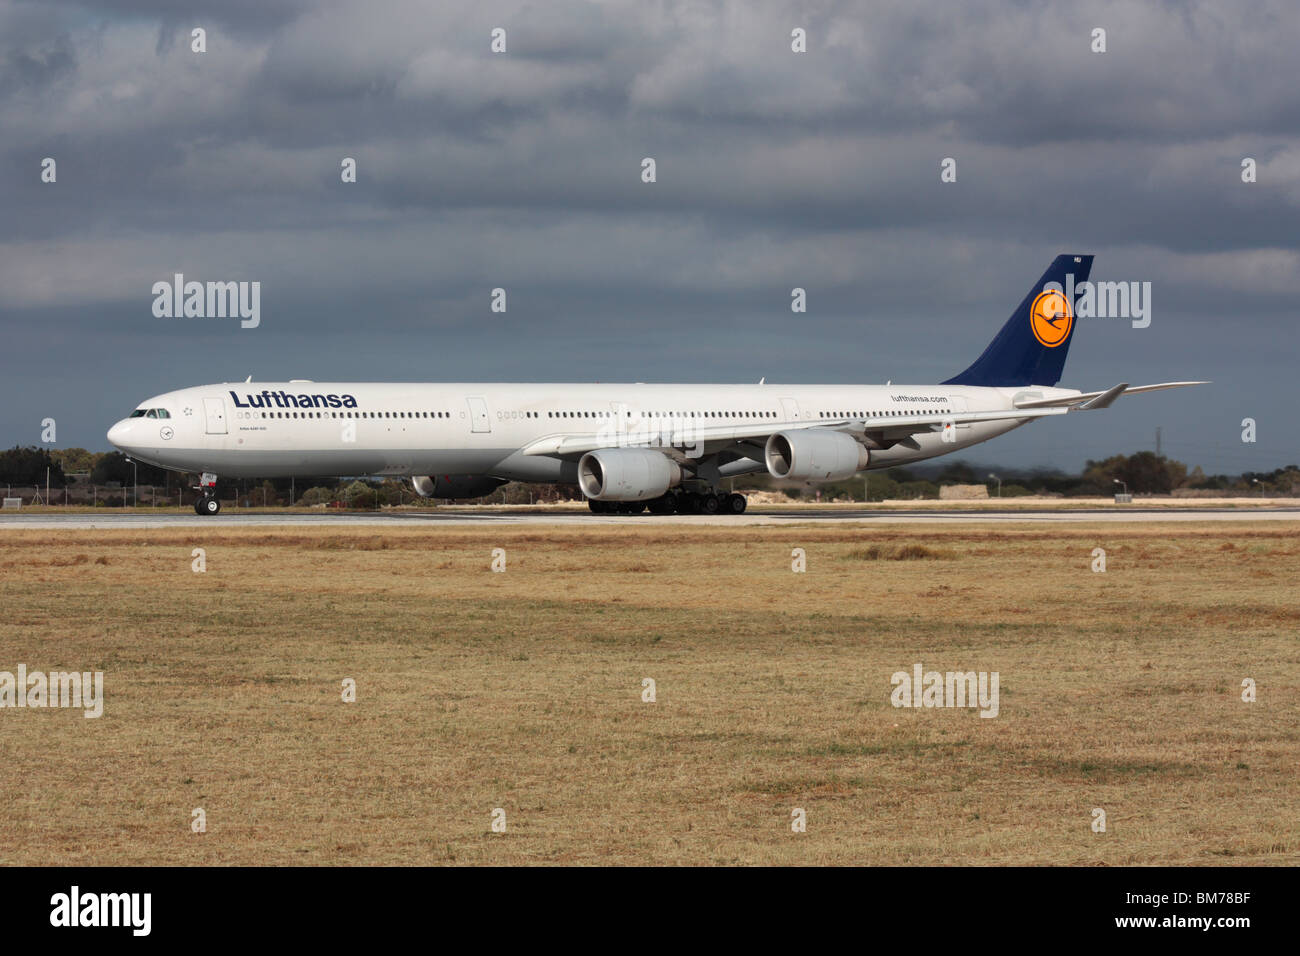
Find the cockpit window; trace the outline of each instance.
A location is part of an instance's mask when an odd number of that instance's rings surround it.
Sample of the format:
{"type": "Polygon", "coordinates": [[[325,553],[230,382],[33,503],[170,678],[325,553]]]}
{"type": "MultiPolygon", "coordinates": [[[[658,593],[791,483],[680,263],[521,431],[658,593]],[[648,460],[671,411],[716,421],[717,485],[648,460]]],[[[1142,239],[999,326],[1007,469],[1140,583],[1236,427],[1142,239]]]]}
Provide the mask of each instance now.
{"type": "Polygon", "coordinates": [[[146,414],[146,409],[136,409],[131,413],[130,418],[144,417],[146,414]]]}
{"type": "Polygon", "coordinates": [[[160,408],[156,410],[157,412],[157,417],[160,419],[167,419],[171,417],[169,413],[166,409],[160,408]]]}
{"type": "Polygon", "coordinates": [[[156,419],[158,416],[157,409],[149,409],[144,417],[156,419]]]}
{"type": "Polygon", "coordinates": [[[145,417],[153,419],[170,419],[169,411],[160,407],[155,409],[137,409],[132,412],[129,417],[134,418],[145,417]]]}

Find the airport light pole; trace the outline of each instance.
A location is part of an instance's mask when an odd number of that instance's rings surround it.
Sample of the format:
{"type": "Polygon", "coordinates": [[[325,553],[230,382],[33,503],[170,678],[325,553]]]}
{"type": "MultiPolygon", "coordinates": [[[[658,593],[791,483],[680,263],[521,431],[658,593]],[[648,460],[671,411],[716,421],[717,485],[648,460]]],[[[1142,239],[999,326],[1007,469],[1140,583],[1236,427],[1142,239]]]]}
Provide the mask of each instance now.
{"type": "Polygon", "coordinates": [[[997,475],[993,473],[989,473],[988,478],[992,480],[996,480],[998,485],[998,490],[997,497],[1001,498],[1002,483],[1002,479],[997,475]]]}
{"type": "Polygon", "coordinates": [[[1125,482],[1117,478],[1113,479],[1113,483],[1121,484],[1124,494],[1128,494],[1127,486],[1125,482]]]}

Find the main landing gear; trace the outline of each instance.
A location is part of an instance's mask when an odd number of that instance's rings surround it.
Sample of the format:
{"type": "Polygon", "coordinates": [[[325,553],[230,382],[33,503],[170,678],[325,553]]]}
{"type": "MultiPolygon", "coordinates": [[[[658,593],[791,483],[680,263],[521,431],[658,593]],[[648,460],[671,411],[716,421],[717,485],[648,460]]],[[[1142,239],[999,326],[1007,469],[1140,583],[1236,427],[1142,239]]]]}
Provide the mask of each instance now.
{"type": "Polygon", "coordinates": [[[588,500],[589,509],[595,514],[638,514],[645,510],[657,515],[680,514],[731,514],[738,515],[746,512],[747,498],[740,494],[718,494],[711,492],[700,493],[684,491],[674,491],[650,500],[632,502],[588,500]]]}
{"type": "Polygon", "coordinates": [[[194,505],[195,513],[202,516],[213,516],[219,513],[221,509],[220,502],[216,496],[216,482],[218,477],[214,474],[204,472],[200,478],[200,484],[194,488],[200,493],[194,505]]]}

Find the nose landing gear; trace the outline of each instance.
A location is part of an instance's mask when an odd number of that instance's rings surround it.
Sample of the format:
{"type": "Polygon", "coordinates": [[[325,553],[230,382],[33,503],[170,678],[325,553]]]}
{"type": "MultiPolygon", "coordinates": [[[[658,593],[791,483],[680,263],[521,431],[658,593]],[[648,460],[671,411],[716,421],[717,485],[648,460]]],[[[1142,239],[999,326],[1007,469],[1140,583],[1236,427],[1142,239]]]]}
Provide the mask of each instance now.
{"type": "Polygon", "coordinates": [[[212,516],[218,514],[221,509],[220,502],[216,496],[216,482],[218,477],[214,474],[204,472],[200,477],[200,484],[194,487],[200,494],[195,503],[194,507],[196,514],[203,516],[212,516]]]}
{"type": "Polygon", "coordinates": [[[194,507],[197,514],[205,516],[218,514],[221,507],[219,500],[212,496],[204,495],[197,500],[194,507]]]}

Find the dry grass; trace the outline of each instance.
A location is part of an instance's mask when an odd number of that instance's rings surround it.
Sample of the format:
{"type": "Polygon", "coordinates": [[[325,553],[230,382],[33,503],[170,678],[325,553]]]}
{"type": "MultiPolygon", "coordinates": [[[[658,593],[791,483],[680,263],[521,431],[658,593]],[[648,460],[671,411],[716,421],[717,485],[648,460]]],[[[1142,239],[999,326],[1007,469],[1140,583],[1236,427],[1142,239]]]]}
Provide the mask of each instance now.
{"type": "Polygon", "coordinates": [[[654,525],[543,529],[227,529],[212,527],[155,531],[7,531],[0,535],[0,668],[105,670],[106,714],[96,721],[62,710],[0,710],[0,863],[996,863],[1099,864],[1296,863],[1300,858],[1298,578],[1300,539],[1266,524],[727,528],[654,525]],[[1002,714],[891,708],[889,675],[920,662],[929,670],[999,670],[1002,714]],[[790,832],[791,807],[807,809],[808,833],[790,832]],[[1092,548],[1108,550],[1108,573],[1090,573],[1092,548]],[[1107,809],[1109,832],[1090,832],[1092,807],[1107,809]],[[492,548],[507,549],[507,573],[489,573],[492,548]],[[1258,681],[1259,703],[1240,702],[1242,678],[1258,681]],[[208,833],[189,832],[192,808],[207,810],[208,833]],[[791,548],[807,550],[807,574],[791,574],[791,548]],[[341,703],[340,681],[356,678],[359,702],[341,703]],[[508,832],[490,833],[492,808],[507,810],[508,832]],[[207,573],[191,572],[192,548],[206,548],[207,573]],[[657,681],[657,703],[641,702],[642,678],[657,681]]]}
{"type": "Polygon", "coordinates": [[[864,549],[856,549],[849,552],[845,557],[855,560],[905,560],[950,559],[956,555],[952,550],[938,549],[921,544],[910,543],[890,546],[873,545],[864,549]]]}

